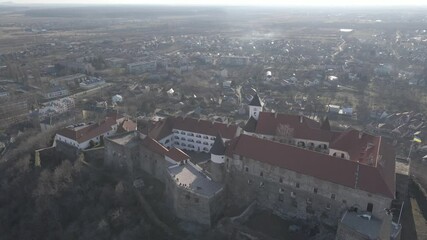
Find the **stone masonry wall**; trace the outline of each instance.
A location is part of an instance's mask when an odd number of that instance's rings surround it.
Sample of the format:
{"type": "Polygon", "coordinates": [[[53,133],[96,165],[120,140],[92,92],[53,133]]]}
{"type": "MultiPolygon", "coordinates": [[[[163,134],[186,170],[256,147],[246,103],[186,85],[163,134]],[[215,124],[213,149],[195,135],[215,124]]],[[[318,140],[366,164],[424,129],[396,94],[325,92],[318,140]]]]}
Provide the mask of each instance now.
{"type": "Polygon", "coordinates": [[[366,211],[368,202],[373,204],[373,214],[381,220],[385,214],[384,208],[390,208],[391,199],[378,195],[371,194],[357,189],[354,189],[284,169],[268,165],[261,162],[250,159],[244,158],[240,160],[238,155],[227,161],[227,182],[231,196],[230,201],[236,201],[248,204],[255,200],[258,202],[260,207],[264,207],[273,210],[276,214],[286,216],[294,216],[300,218],[310,218],[319,219],[325,222],[335,225],[345,210],[353,206],[357,207],[360,211],[366,211]]]}
{"type": "Polygon", "coordinates": [[[211,226],[211,214],[209,206],[209,199],[194,193],[181,187],[176,185],[173,179],[169,177],[166,181],[166,188],[171,198],[171,202],[173,210],[176,216],[181,219],[202,224],[202,225],[211,226]]]}

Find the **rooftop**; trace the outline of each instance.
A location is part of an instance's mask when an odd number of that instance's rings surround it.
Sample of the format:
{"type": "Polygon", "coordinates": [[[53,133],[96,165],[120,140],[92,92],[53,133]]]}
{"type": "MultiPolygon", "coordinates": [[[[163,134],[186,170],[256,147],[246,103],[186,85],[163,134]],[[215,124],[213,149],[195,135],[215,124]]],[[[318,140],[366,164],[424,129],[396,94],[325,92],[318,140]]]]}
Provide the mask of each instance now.
{"type": "Polygon", "coordinates": [[[188,164],[177,165],[169,168],[168,171],[170,175],[175,181],[175,183],[179,186],[206,197],[210,197],[214,195],[219,191],[223,189],[223,186],[219,183],[213,181],[208,178],[205,174],[201,172],[190,164],[186,163],[188,164]]]}
{"type": "Polygon", "coordinates": [[[304,116],[277,113],[265,112],[259,112],[259,118],[256,124],[255,133],[263,134],[268,135],[277,135],[278,129],[280,125],[286,125],[293,129],[293,137],[300,139],[307,139],[320,141],[327,142],[331,141],[336,133],[331,131],[321,129],[320,123],[304,116]]]}
{"type": "Polygon", "coordinates": [[[261,101],[258,95],[256,94],[255,94],[252,99],[250,103],[249,102],[249,106],[260,106],[261,108],[262,104],[261,101]]]}
{"type": "Polygon", "coordinates": [[[69,126],[58,131],[57,134],[68,138],[78,142],[78,143],[82,143],[93,138],[101,135],[112,130],[112,126],[117,124],[117,119],[120,119],[122,116],[118,114],[114,113],[109,115],[105,119],[98,123],[82,123],[69,126]]]}
{"type": "Polygon", "coordinates": [[[139,133],[135,131],[133,132],[128,132],[109,137],[110,140],[120,145],[134,145],[138,142],[136,137],[137,137],[139,133]]]}
{"type": "Polygon", "coordinates": [[[341,224],[343,224],[347,227],[348,227],[361,234],[368,237],[368,239],[379,239],[380,230],[381,228],[382,222],[380,219],[376,218],[373,216],[370,217],[370,221],[368,218],[362,216],[365,214],[361,213],[347,211],[344,215],[341,221],[341,224]]]}
{"type": "Polygon", "coordinates": [[[378,194],[394,199],[395,189],[395,165],[394,152],[392,148],[386,144],[382,144],[380,152],[382,157],[379,163],[375,166],[368,165],[355,161],[334,157],[326,154],[272,141],[243,134],[232,140],[227,149],[226,154],[231,157],[235,154],[268,164],[316,178],[334,183],[352,188],[360,189],[371,193],[378,194]]]}

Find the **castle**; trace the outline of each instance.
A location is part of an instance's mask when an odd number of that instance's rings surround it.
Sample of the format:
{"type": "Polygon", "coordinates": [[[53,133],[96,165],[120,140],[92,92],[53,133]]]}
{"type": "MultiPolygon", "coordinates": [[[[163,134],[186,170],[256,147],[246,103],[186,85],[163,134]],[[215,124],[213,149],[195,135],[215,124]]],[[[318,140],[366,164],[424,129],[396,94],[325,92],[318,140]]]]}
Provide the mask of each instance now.
{"type": "Polygon", "coordinates": [[[389,239],[393,231],[392,217],[388,210],[395,195],[395,154],[393,148],[378,136],[373,136],[357,130],[332,131],[327,118],[320,123],[306,117],[270,112],[263,112],[263,103],[258,95],[254,95],[249,105],[249,118],[244,127],[212,121],[178,117],[171,117],[160,121],[146,134],[134,131],[105,138],[105,164],[125,169],[131,173],[135,169],[142,169],[165,184],[165,195],[175,215],[181,219],[211,226],[216,222],[223,212],[227,204],[237,203],[246,206],[255,201],[260,207],[269,209],[279,216],[317,220],[338,227],[337,239],[389,239]],[[187,151],[210,153],[210,158],[198,164],[189,157],[187,151]]]}

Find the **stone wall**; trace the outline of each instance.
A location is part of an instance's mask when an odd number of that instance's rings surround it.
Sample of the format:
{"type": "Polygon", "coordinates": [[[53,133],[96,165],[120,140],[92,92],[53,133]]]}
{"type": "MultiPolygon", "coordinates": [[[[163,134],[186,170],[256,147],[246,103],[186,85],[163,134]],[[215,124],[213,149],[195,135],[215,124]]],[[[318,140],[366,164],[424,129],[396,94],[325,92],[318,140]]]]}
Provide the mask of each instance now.
{"type": "Polygon", "coordinates": [[[410,163],[410,174],[413,179],[418,183],[419,183],[422,188],[427,191],[427,173],[426,175],[427,169],[427,160],[425,160],[417,158],[413,158],[410,163]]]}
{"type": "Polygon", "coordinates": [[[135,157],[133,153],[136,151],[132,148],[127,147],[124,145],[119,144],[105,137],[104,142],[104,165],[129,171],[129,173],[133,173],[133,167],[132,158],[135,157]]]}
{"type": "Polygon", "coordinates": [[[340,185],[284,169],[272,166],[255,160],[244,158],[241,161],[238,155],[233,158],[227,160],[227,183],[230,195],[229,201],[236,202],[240,202],[247,205],[255,200],[261,208],[265,208],[272,209],[278,216],[293,216],[305,219],[317,219],[329,224],[336,225],[338,220],[342,215],[345,210],[351,207],[356,207],[362,211],[366,211],[368,202],[373,204],[373,214],[382,220],[385,214],[384,208],[390,208],[391,199],[356,189],[350,188],[340,185]]]}
{"type": "Polygon", "coordinates": [[[84,158],[86,162],[95,163],[99,163],[103,161],[104,157],[104,147],[97,147],[99,148],[95,148],[81,151],[83,152],[84,158]]]}
{"type": "Polygon", "coordinates": [[[218,192],[212,197],[210,198],[209,202],[210,212],[210,216],[211,224],[215,224],[219,219],[223,217],[224,210],[226,205],[226,197],[224,188],[218,192]]]}
{"type": "Polygon", "coordinates": [[[138,161],[139,167],[157,179],[162,182],[165,182],[166,176],[167,167],[170,165],[165,159],[162,155],[155,153],[148,149],[143,146],[139,145],[139,154],[138,161]]]}
{"type": "Polygon", "coordinates": [[[52,168],[60,164],[64,160],[68,160],[73,161],[78,158],[79,152],[77,148],[67,144],[59,142],[54,146],[37,150],[35,152],[35,166],[39,167],[48,168],[52,168]]]}
{"type": "Polygon", "coordinates": [[[191,191],[187,190],[180,186],[177,186],[172,178],[168,177],[166,181],[166,192],[170,197],[170,201],[174,213],[178,218],[208,226],[210,227],[211,225],[210,199],[200,195],[196,194],[191,191]]]}
{"type": "Polygon", "coordinates": [[[62,142],[60,141],[56,141],[56,151],[58,152],[67,159],[71,161],[72,161],[78,158],[80,152],[78,148],[62,142]]]}

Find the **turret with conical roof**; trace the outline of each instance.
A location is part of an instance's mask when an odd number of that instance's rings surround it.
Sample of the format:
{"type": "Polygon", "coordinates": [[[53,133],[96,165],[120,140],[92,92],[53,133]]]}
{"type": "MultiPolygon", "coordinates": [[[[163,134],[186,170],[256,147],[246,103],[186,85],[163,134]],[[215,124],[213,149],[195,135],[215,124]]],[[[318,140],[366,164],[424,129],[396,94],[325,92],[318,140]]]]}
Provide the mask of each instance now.
{"type": "Polygon", "coordinates": [[[224,163],[226,147],[225,148],[225,144],[220,134],[218,133],[215,139],[213,146],[212,146],[210,151],[211,157],[211,161],[219,164],[224,163]]]}
{"type": "Polygon", "coordinates": [[[259,94],[254,94],[252,99],[250,103],[249,104],[249,118],[252,117],[256,120],[258,120],[259,113],[262,112],[263,103],[262,102],[258,95],[259,94]]]}

